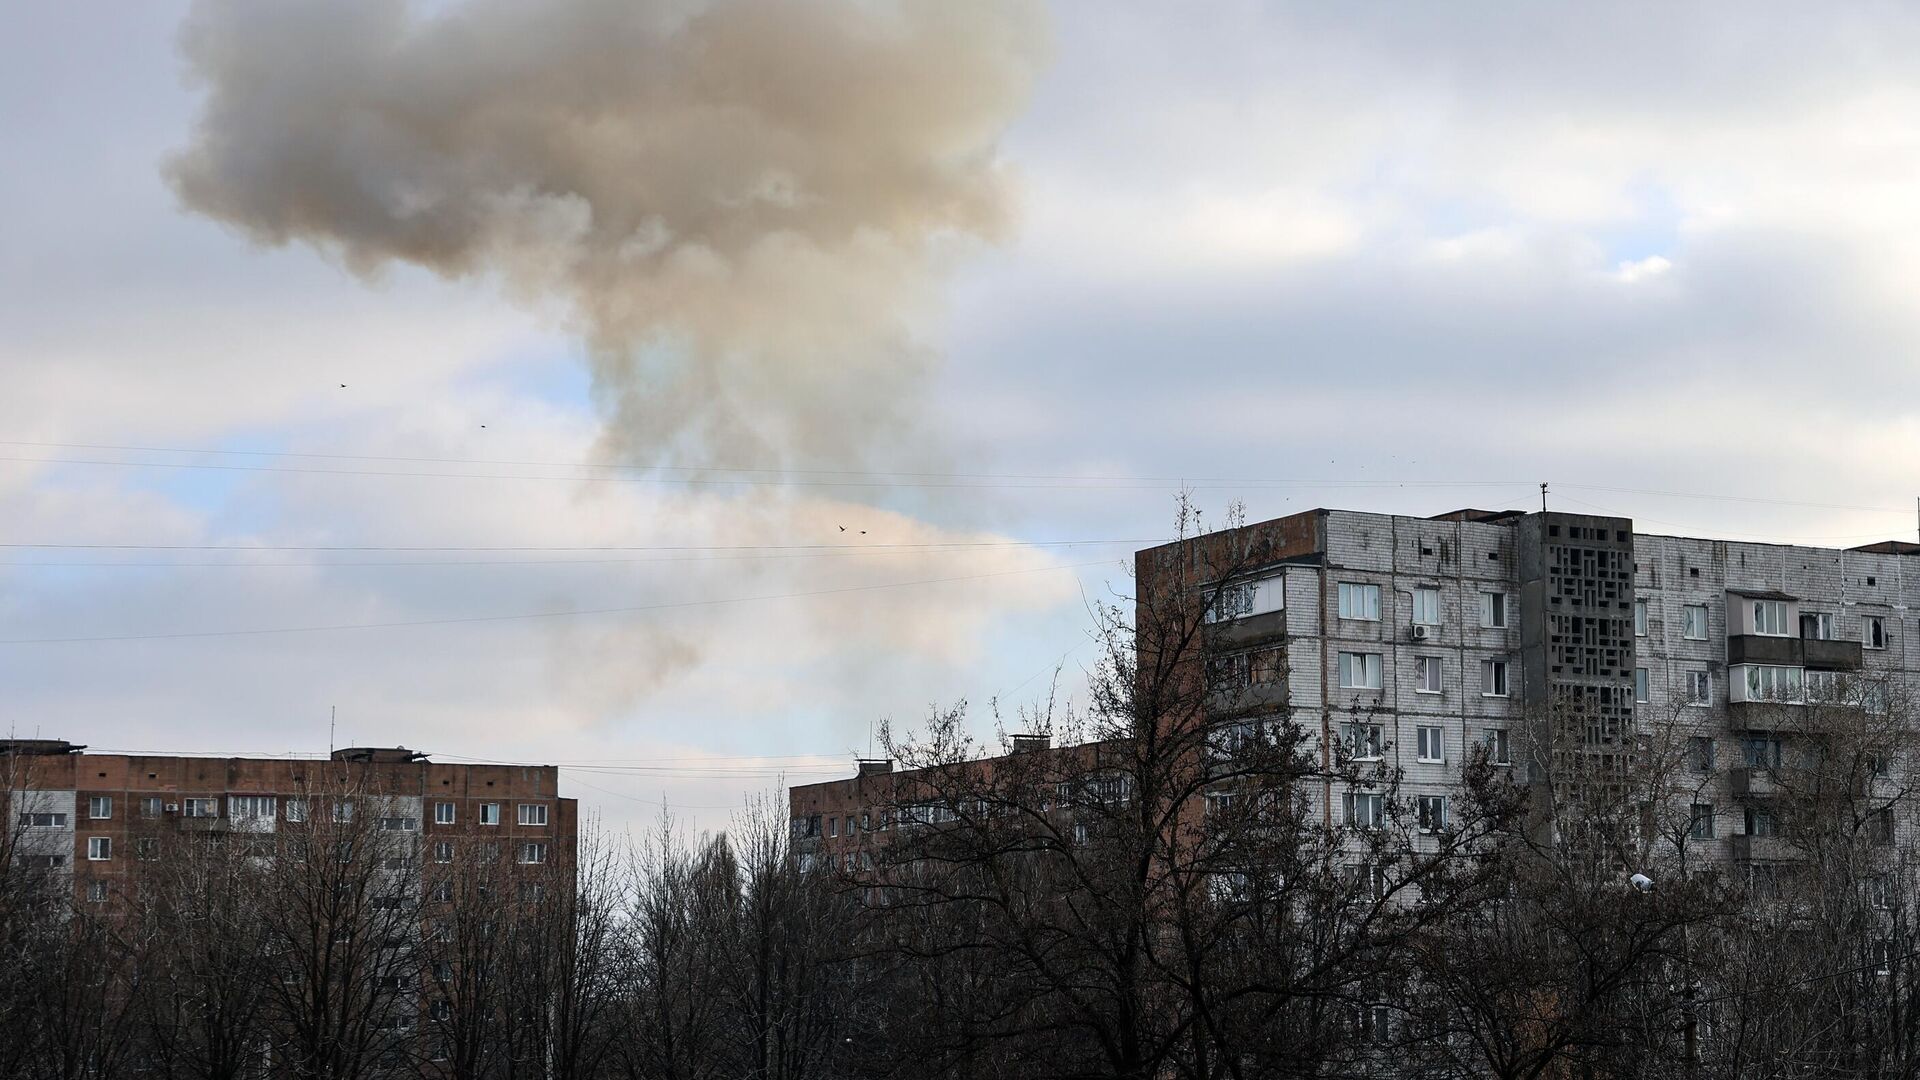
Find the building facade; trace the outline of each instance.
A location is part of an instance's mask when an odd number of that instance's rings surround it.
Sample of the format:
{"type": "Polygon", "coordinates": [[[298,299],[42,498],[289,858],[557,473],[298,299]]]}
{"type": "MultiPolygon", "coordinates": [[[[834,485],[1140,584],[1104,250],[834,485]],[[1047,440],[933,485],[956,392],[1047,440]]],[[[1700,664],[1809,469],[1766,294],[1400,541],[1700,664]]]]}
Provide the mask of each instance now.
{"type": "Polygon", "coordinates": [[[367,830],[377,833],[400,875],[424,886],[438,864],[451,863],[458,843],[463,856],[472,843],[494,844],[502,861],[539,865],[571,851],[577,834],[577,800],[559,797],[557,766],[438,763],[405,748],[353,748],[336,751],[327,759],[148,756],[86,753],[85,747],[55,740],[14,740],[0,744],[0,765],[5,767],[12,860],[70,877],[78,903],[112,904],[133,894],[142,864],[165,859],[181,837],[215,835],[267,849],[274,835],[317,814],[362,815],[367,830]]]}
{"type": "MultiPolygon", "coordinates": [[[[1919,687],[1920,544],[1889,542],[1842,550],[1636,533],[1629,518],[1546,512],[1461,510],[1429,518],[1318,509],[1138,552],[1137,595],[1150,598],[1180,589],[1217,589],[1220,600],[1206,614],[1209,676],[1232,694],[1231,722],[1305,725],[1327,761],[1344,751],[1398,775],[1397,797],[1417,806],[1417,828],[1443,828],[1475,747],[1550,810],[1573,760],[1619,762],[1662,753],[1673,758],[1666,793],[1690,820],[1683,828],[1700,855],[1739,863],[1782,858],[1771,803],[1799,745],[1810,746],[1845,711],[1909,702],[1919,687]],[[1222,579],[1195,565],[1196,552],[1231,553],[1231,575],[1222,579]]],[[[846,830],[873,818],[897,780],[868,764],[857,779],[794,788],[790,796],[800,851],[847,851],[846,830]]],[[[1326,783],[1318,795],[1326,820],[1366,825],[1383,818],[1382,791],[1326,783]]],[[[1884,772],[1899,768],[1903,745],[1886,745],[1884,772]]],[[[1894,723],[1911,725],[1912,710],[1894,707],[1894,723]]]]}

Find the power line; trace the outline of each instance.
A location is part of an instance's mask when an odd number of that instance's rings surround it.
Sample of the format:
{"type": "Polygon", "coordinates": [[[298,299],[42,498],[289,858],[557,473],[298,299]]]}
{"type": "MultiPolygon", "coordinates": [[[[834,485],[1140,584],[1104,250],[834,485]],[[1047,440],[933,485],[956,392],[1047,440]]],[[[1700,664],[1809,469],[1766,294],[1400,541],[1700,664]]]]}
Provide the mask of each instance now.
{"type": "MultiPolygon", "coordinates": [[[[1462,488],[1510,486],[1512,481],[1438,481],[1399,479],[1364,479],[1184,480],[1180,478],[1145,478],[1127,481],[1091,477],[1065,478],[1044,482],[957,482],[889,479],[873,480],[818,480],[678,477],[669,482],[690,486],[751,486],[884,489],[1075,490],[1101,491],[1162,490],[1173,484],[1196,490],[1214,490],[1224,488],[1333,488],[1449,487],[1462,488]]],[[[365,469],[320,469],[285,466],[219,464],[200,462],[152,462],[0,455],[0,461],[19,463],[305,475],[406,478],[509,480],[631,484],[661,483],[660,478],[649,476],[558,476],[538,474],[453,472],[365,469]]]]}
{"type": "Polygon", "coordinates": [[[780,545],[586,545],[564,546],[521,545],[293,545],[81,543],[0,542],[1,549],[238,551],[242,552],[308,551],[327,552],[616,552],[837,552],[860,553],[888,551],[919,552],[1017,547],[1067,547],[1083,545],[1154,544],[1165,542],[1161,539],[958,541],[911,543],[794,544],[780,545]]]}
{"type": "MultiPolygon", "coordinates": [[[[1390,486],[1475,487],[1514,486],[1518,481],[1473,481],[1360,478],[1341,479],[1210,476],[1187,476],[829,469],[734,466],[638,465],[594,462],[358,454],[106,444],[0,439],[0,446],[236,457],[603,470],[657,474],[695,474],[697,483],[760,483],[802,487],[785,477],[861,478],[834,482],[830,486],[930,486],[899,483],[900,477],[918,480],[977,480],[997,483],[953,485],[992,487],[1003,481],[1044,482],[1069,485],[1193,485],[1365,487],[1390,486]],[[713,473],[734,473],[775,478],[757,481],[698,476],[713,473]]],[[[0,456],[0,461],[140,467],[230,469],[430,477],[577,480],[644,480],[656,477],[603,477],[499,475],[494,474],[335,470],[283,470],[268,466],[228,466],[188,462],[136,462],[13,456],[0,456]]],[[[1822,502],[1561,482],[1562,487],[1666,497],[1898,514],[1906,515],[1910,508],[1822,502]]]]}
{"type": "Polygon", "coordinates": [[[1105,560],[1061,566],[1040,567],[913,581],[867,584],[798,592],[601,608],[369,623],[337,624],[231,630],[89,636],[0,639],[0,645],[104,643],[136,641],[215,638],[312,633],[352,630],[409,628],[662,611],[765,601],[814,597],[926,585],[961,582],[1016,575],[1069,570],[1107,564],[1105,560]]]}

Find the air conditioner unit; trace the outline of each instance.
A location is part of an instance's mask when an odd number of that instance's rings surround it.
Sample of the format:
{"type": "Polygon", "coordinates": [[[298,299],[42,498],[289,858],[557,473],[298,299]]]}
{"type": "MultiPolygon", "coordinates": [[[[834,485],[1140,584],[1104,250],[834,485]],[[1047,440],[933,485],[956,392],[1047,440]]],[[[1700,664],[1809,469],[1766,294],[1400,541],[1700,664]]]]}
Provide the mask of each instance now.
{"type": "Polygon", "coordinates": [[[180,804],[176,803],[165,803],[165,811],[169,813],[178,813],[180,809],[180,804]]]}
{"type": "Polygon", "coordinates": [[[1422,624],[1415,624],[1410,627],[1410,638],[1414,641],[1425,641],[1430,637],[1431,629],[1429,626],[1422,624]]]}

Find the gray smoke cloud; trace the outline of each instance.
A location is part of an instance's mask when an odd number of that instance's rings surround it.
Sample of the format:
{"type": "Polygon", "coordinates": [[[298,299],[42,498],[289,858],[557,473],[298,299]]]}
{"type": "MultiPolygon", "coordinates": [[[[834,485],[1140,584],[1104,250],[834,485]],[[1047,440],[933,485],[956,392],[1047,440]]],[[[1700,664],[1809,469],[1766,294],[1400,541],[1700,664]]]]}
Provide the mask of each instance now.
{"type": "Polygon", "coordinates": [[[164,167],[187,208],[237,227],[260,244],[310,243],[364,276],[403,261],[451,278],[498,277],[518,300],[557,314],[586,341],[614,452],[637,460],[847,460],[911,427],[917,391],[932,360],[923,332],[952,252],[1005,234],[1012,201],[995,145],[1024,102],[1045,54],[1041,12],[1026,0],[646,0],[471,0],[421,11],[403,0],[202,0],[182,28],[182,49],[206,99],[189,141],[164,167]]]}

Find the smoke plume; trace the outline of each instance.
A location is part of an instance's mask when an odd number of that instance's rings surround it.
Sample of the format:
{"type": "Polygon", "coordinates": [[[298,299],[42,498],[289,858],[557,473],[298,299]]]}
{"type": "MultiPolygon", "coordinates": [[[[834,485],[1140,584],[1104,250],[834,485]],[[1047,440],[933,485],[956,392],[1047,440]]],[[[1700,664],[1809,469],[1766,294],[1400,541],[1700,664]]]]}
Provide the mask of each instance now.
{"type": "Polygon", "coordinates": [[[617,452],[646,460],[849,459],[913,423],[913,402],[931,358],[923,334],[947,254],[956,244],[1002,236],[1011,206],[995,144],[1025,99],[1044,52],[1039,12],[1025,0],[564,0],[468,0],[421,13],[402,0],[202,0],[183,28],[183,50],[206,99],[189,143],[166,162],[167,175],[185,205],[266,244],[311,243],[365,276],[402,261],[450,278],[497,277],[519,301],[557,313],[585,339],[617,452]]]}

